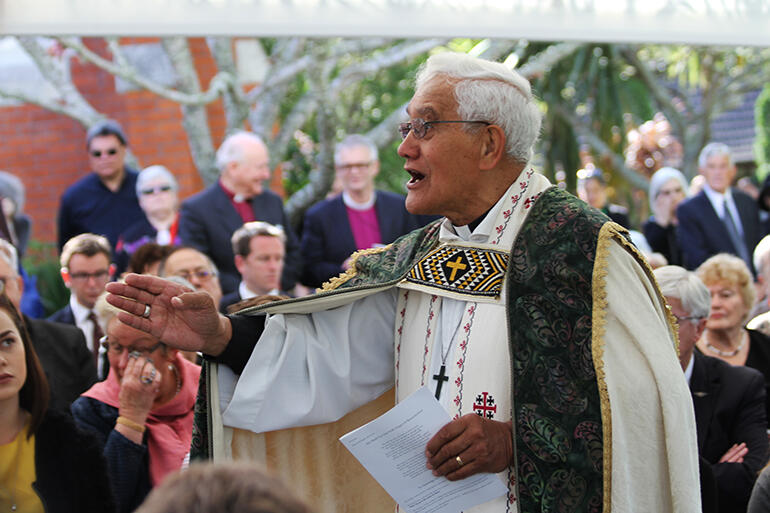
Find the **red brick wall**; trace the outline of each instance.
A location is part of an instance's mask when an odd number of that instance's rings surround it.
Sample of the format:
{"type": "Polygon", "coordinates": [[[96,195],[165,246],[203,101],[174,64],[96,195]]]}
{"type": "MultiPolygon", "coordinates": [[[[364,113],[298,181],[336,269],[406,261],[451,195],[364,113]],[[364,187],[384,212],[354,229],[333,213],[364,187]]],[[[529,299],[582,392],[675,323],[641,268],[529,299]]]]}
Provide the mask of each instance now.
{"type": "MultiPolygon", "coordinates": [[[[67,187],[88,172],[85,145],[85,128],[70,118],[34,106],[0,107],[0,168],[21,177],[27,189],[26,213],[33,219],[33,238],[46,242],[56,242],[56,216],[60,196],[67,187]]],[[[195,168],[181,122],[181,111],[179,106],[145,91],[136,91],[119,95],[115,90],[115,81],[112,76],[92,65],[74,62],[72,69],[73,80],[84,98],[99,111],[119,121],[125,130],[130,148],[142,165],[162,164],[174,173],[180,183],[180,196],[184,198],[200,190],[204,185],[195,168]]],[[[210,80],[217,71],[204,38],[195,38],[190,41],[202,88],[207,88],[210,80]]],[[[222,101],[207,106],[209,122],[215,146],[221,142],[225,129],[225,119],[222,101]]],[[[105,56],[109,55],[102,39],[85,39],[86,45],[105,56]]],[[[147,39],[127,38],[123,43],[134,43],[152,41],[147,39]]]]}

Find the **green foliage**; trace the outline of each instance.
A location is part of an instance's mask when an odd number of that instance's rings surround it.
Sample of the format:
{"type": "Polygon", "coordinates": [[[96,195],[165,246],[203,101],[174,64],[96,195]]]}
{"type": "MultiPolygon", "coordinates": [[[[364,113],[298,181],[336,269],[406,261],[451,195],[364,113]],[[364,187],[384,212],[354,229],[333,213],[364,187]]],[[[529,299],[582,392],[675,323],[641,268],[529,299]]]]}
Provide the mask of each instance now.
{"type": "MultiPolygon", "coordinates": [[[[345,135],[355,133],[366,133],[409,100],[413,92],[413,78],[418,68],[427,57],[426,55],[379,71],[345,88],[340,94],[332,108],[332,114],[336,121],[336,140],[341,140],[345,135]]],[[[318,141],[316,117],[312,116],[302,128],[301,141],[295,139],[283,157],[285,161],[283,178],[285,189],[289,195],[307,185],[309,173],[315,166],[316,148],[307,151],[307,141],[318,141]]],[[[403,193],[407,176],[403,170],[403,160],[395,153],[399,142],[395,142],[380,150],[381,171],[376,180],[378,187],[403,193]]],[[[295,101],[312,86],[305,77],[299,77],[292,85],[292,91],[281,108],[282,120],[289,113],[295,101]]],[[[353,55],[343,61],[332,78],[346,67],[377,56],[388,48],[381,48],[365,56],[353,55]]]]}
{"type": "Polygon", "coordinates": [[[61,278],[57,251],[54,244],[41,242],[33,239],[29,243],[26,254],[23,260],[23,265],[27,273],[37,278],[37,288],[47,316],[67,305],[69,299],[69,291],[64,284],[61,278]]]}
{"type": "Polygon", "coordinates": [[[756,158],[757,168],[756,174],[760,184],[770,172],[770,85],[765,85],[755,104],[755,114],[756,136],[754,147],[754,153],[756,158]]]}

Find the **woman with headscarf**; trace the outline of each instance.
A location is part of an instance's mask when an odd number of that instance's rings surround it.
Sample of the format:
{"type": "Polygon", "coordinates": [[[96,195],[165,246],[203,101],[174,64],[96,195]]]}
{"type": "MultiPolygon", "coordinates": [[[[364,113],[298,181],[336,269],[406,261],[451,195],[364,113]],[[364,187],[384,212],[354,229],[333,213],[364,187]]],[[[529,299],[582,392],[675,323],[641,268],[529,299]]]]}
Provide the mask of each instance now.
{"type": "Polygon", "coordinates": [[[117,317],[117,310],[106,302],[103,295],[97,302],[96,311],[105,333],[101,343],[108,354],[110,369],[106,380],[95,385],[74,402],[71,408],[76,421],[80,426],[95,433],[102,444],[119,513],[133,511],[144,499],[151,489],[162,482],[165,477],[182,467],[188,455],[192,436],[193,411],[201,367],[184,360],[176,349],[169,348],[161,340],[123,324],[117,317]]]}
{"type": "Polygon", "coordinates": [[[683,265],[682,254],[677,241],[677,226],[676,209],[680,202],[685,199],[688,188],[687,180],[679,170],[669,167],[663,167],[654,173],[650,181],[649,190],[649,203],[653,213],[643,226],[643,232],[652,250],[663,255],[670,265],[683,265]]]}

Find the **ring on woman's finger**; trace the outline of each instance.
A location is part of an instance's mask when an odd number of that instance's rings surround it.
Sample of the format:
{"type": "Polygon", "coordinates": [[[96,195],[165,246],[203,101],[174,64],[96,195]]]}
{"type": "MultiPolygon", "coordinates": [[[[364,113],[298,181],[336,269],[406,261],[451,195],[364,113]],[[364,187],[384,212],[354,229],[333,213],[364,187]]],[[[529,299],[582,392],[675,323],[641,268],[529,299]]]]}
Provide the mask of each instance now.
{"type": "Polygon", "coordinates": [[[145,304],[145,309],[143,313],[142,312],[142,317],[146,319],[149,319],[151,312],[151,308],[149,304],[145,304]]]}
{"type": "Polygon", "coordinates": [[[458,465],[458,468],[462,467],[464,464],[462,460],[458,454],[455,459],[458,465]]]}
{"type": "Polygon", "coordinates": [[[152,368],[150,374],[150,379],[153,380],[154,380],[157,374],[157,372],[155,368],[152,368]]]}
{"type": "Polygon", "coordinates": [[[141,375],[140,380],[143,384],[148,385],[152,384],[154,380],[154,377],[146,376],[142,376],[141,375]]]}
{"type": "Polygon", "coordinates": [[[141,357],[142,355],[142,353],[138,351],[134,350],[132,351],[130,351],[128,356],[132,359],[137,359],[141,357]]]}

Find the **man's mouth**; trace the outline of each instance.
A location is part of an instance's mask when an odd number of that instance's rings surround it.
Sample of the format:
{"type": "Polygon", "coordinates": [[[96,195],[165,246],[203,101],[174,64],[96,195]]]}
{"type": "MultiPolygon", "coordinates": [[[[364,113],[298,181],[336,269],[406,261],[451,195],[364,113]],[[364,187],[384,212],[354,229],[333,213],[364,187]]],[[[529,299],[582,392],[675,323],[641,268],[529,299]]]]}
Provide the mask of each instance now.
{"type": "Polygon", "coordinates": [[[424,177],[424,175],[418,172],[413,170],[407,169],[407,172],[410,174],[411,178],[408,183],[409,184],[415,184],[422,180],[424,177]]]}

